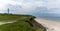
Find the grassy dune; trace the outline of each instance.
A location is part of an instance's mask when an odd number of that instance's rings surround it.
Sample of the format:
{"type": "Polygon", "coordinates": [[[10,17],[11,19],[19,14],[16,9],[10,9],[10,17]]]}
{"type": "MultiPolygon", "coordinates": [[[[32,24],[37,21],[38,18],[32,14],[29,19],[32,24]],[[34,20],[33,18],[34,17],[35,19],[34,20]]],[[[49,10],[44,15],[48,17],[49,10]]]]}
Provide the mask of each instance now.
{"type": "Polygon", "coordinates": [[[5,24],[4,25],[0,25],[0,31],[45,31],[45,28],[40,24],[36,23],[34,19],[36,17],[29,15],[22,15],[10,14],[0,14],[0,21],[3,22],[13,21],[17,21],[17,22],[5,24]]]}

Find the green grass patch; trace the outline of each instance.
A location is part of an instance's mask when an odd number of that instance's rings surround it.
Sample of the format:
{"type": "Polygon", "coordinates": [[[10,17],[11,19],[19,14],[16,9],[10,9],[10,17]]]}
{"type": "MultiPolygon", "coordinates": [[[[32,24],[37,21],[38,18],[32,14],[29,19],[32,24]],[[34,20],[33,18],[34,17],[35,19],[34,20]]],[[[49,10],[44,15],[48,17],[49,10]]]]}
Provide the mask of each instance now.
{"type": "Polygon", "coordinates": [[[36,25],[34,22],[36,21],[30,19],[33,18],[34,19],[36,17],[29,15],[22,15],[10,14],[0,14],[0,21],[4,22],[2,21],[9,21],[7,20],[11,21],[15,21],[16,19],[17,22],[5,24],[4,25],[0,25],[0,31],[44,31],[41,29],[37,26],[36,25]],[[31,25],[29,24],[33,24],[33,28],[31,25]],[[29,23],[25,21],[27,21],[31,22],[29,23]]]}

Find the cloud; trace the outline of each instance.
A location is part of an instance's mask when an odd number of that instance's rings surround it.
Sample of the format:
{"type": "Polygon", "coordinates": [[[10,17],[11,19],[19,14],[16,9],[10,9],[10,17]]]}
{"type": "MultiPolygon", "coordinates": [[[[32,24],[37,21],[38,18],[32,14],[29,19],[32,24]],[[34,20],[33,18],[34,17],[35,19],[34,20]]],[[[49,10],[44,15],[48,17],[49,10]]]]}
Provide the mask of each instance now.
{"type": "Polygon", "coordinates": [[[60,8],[60,0],[47,0],[46,4],[47,2],[47,7],[52,8],[60,8]]]}
{"type": "Polygon", "coordinates": [[[42,11],[43,13],[56,13],[59,14],[60,13],[60,0],[0,0],[0,9],[1,11],[0,12],[7,12],[7,8],[9,8],[10,9],[10,13],[38,13],[38,12],[40,13],[39,11],[42,11]],[[44,8],[47,8],[47,9],[44,9],[44,8]],[[44,9],[44,10],[41,10],[41,9],[44,9]],[[39,8],[39,10],[37,8],[39,8]],[[44,7],[44,8],[43,7],[44,7]],[[37,10],[36,9],[37,9],[37,10]],[[44,11],[44,12],[43,11],[44,11]]]}
{"type": "Polygon", "coordinates": [[[36,12],[32,10],[35,10],[36,7],[45,6],[46,6],[45,3],[45,2],[38,0],[40,1],[34,0],[25,0],[27,1],[23,0],[19,1],[21,0],[14,0],[10,2],[9,1],[9,5],[8,3],[6,7],[11,8],[9,9],[14,10],[15,8],[15,13],[20,13],[18,12],[22,13],[20,12],[24,13],[31,12],[36,12]],[[19,8],[20,7],[22,8],[19,8]]]}
{"type": "Polygon", "coordinates": [[[10,8],[10,10],[16,10],[17,12],[16,13],[20,12],[18,11],[23,12],[29,12],[35,9],[36,7],[45,6],[45,2],[44,2],[40,0],[0,0],[0,10],[4,12],[7,12],[3,10],[7,10],[7,8],[10,8]],[[20,8],[21,7],[23,8],[20,8]]]}

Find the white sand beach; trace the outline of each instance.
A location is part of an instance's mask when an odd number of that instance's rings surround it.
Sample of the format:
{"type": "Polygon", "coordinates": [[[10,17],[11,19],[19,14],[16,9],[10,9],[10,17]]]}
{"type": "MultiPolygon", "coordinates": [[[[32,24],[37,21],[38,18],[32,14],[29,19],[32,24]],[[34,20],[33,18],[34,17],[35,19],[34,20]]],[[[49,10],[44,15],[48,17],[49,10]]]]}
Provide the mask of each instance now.
{"type": "Polygon", "coordinates": [[[60,22],[48,20],[40,18],[36,18],[35,20],[37,20],[35,21],[41,24],[45,27],[46,27],[47,31],[60,31],[60,22]]]}

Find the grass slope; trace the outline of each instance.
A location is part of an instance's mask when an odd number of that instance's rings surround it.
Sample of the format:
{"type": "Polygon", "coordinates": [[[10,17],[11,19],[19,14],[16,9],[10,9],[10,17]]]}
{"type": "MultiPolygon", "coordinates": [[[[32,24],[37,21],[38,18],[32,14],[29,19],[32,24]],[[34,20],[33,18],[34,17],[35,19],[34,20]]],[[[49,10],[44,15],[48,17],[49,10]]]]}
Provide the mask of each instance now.
{"type": "MultiPolygon", "coordinates": [[[[38,24],[37,26],[37,24],[33,19],[36,17],[29,15],[22,15],[10,14],[0,14],[0,21],[4,22],[11,21],[15,21],[16,19],[17,22],[7,24],[1,25],[0,26],[0,31],[44,31],[43,27],[42,30],[40,26],[40,29],[38,24]]],[[[41,26],[42,26],[42,25],[41,24],[41,26]]]]}

